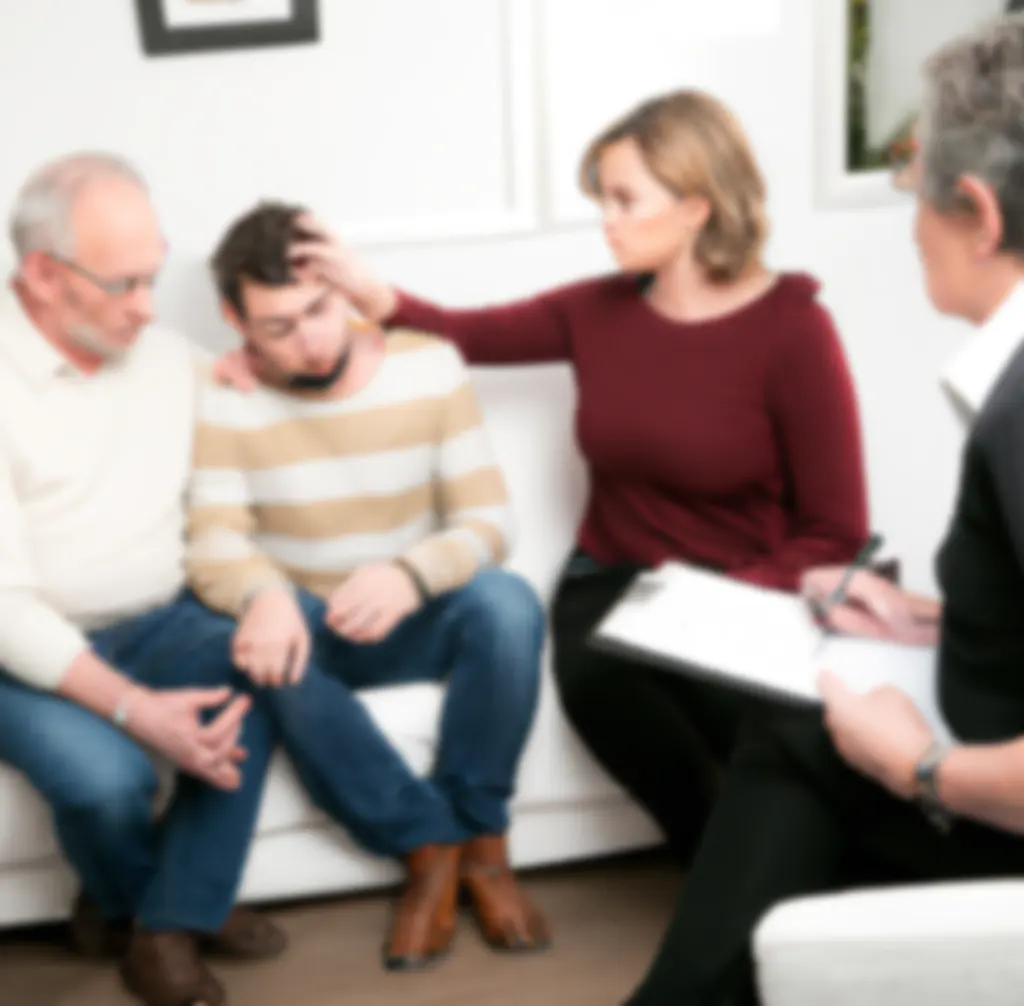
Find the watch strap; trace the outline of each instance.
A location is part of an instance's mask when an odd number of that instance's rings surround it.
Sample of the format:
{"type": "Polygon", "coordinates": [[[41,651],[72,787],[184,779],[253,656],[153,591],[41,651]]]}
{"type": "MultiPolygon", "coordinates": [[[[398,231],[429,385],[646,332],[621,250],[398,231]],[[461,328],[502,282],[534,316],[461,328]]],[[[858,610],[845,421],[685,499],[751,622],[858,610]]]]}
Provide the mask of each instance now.
{"type": "Polygon", "coordinates": [[[392,564],[402,570],[411,580],[419,596],[421,603],[427,603],[431,598],[431,593],[428,585],[424,577],[414,564],[403,556],[392,558],[392,564]]]}
{"type": "Polygon", "coordinates": [[[914,776],[915,786],[915,800],[925,815],[936,828],[944,833],[948,832],[952,825],[952,815],[942,802],[938,792],[937,775],[939,767],[951,749],[951,745],[938,741],[933,741],[915,766],[914,776]]]}

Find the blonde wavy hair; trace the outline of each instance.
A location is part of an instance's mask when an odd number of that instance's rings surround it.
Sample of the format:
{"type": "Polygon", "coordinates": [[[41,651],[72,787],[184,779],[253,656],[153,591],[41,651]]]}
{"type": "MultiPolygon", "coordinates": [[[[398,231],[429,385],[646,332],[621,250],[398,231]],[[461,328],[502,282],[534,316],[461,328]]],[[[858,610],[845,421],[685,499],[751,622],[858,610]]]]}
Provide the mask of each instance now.
{"type": "Polygon", "coordinates": [[[767,187],[747,137],[737,119],[720,101],[701,91],[690,89],[665,94],[643,102],[611,125],[590,143],[580,165],[580,186],[586,194],[597,199],[601,196],[598,166],[603,152],[611,145],[630,138],[637,144],[648,169],[663,186],[680,198],[699,194],[710,204],[709,218],[696,243],[695,256],[711,281],[726,282],[736,279],[752,266],[759,264],[769,230],[765,207],[767,187]]]}

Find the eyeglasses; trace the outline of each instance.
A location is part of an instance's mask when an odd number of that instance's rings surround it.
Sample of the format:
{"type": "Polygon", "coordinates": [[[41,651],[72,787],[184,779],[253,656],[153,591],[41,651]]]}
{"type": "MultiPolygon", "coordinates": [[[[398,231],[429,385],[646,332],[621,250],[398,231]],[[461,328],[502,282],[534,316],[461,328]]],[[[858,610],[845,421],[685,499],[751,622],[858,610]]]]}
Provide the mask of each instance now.
{"type": "Polygon", "coordinates": [[[121,297],[129,295],[141,287],[152,289],[157,281],[157,274],[141,276],[131,276],[108,279],[98,276],[80,265],[68,259],[56,256],[50,256],[56,261],[87,281],[105,294],[111,297],[121,297]]]}

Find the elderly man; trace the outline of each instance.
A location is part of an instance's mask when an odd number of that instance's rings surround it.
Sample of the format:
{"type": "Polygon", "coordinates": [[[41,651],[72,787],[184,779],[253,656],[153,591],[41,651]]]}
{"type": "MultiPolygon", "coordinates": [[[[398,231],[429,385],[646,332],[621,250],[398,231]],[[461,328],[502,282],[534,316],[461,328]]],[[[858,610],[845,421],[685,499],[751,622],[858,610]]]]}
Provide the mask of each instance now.
{"type": "MultiPolygon", "coordinates": [[[[1016,876],[1024,872],[1024,514],[1024,104],[1024,16],[1014,14],[947,45],[928,61],[918,134],[920,150],[911,175],[917,203],[916,234],[929,297],[938,311],[970,321],[978,332],[946,371],[944,384],[968,428],[958,499],[937,560],[943,603],[908,594],[867,572],[855,575],[846,602],[829,611],[836,630],[895,639],[920,638],[930,626],[939,644],[939,690],[946,719],[962,742],[950,748],[937,741],[906,695],[892,687],[855,695],[826,672],[822,680],[825,714],[789,712],[748,726],[660,953],[629,1006],[689,1006],[753,1002],[750,933],[765,911],[783,898],[862,882],[1016,876]]],[[[843,571],[823,568],[807,574],[806,592],[819,599],[828,597],[843,571]]]]}
{"type": "Polygon", "coordinates": [[[165,243],[143,182],[129,165],[107,155],[76,155],[48,165],[31,176],[17,196],[10,223],[18,270],[0,300],[0,759],[24,774],[50,806],[60,844],[83,884],[71,928],[81,950],[98,954],[124,952],[122,975],[128,987],[151,1006],[224,1002],[224,992],[199,955],[204,948],[249,958],[273,955],[283,949],[283,935],[258,916],[232,908],[251,837],[274,732],[231,663],[232,622],[212,614],[184,590],[184,501],[189,472],[197,378],[197,354],[182,337],[152,327],[152,285],[164,259],[165,243]],[[158,780],[145,749],[158,752],[181,770],[177,791],[159,822],[152,807],[158,780]]]}

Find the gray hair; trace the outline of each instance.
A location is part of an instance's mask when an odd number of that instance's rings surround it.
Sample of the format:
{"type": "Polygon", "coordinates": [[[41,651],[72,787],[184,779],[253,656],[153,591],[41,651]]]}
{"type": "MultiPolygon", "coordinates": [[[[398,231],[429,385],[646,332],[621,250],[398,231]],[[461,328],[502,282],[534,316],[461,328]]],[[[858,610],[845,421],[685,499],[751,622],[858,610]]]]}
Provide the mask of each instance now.
{"type": "Polygon", "coordinates": [[[16,196],[9,222],[10,237],[19,261],[34,252],[42,252],[69,257],[73,257],[75,239],[72,217],[75,200],[82,191],[94,182],[112,178],[126,179],[147,192],[146,183],[139,172],[126,160],[113,154],[98,152],[86,152],[64,156],[37,169],[24,183],[16,196]]]}
{"type": "Polygon", "coordinates": [[[1002,211],[1004,232],[1002,250],[1024,256],[1024,13],[1004,16],[944,45],[928,59],[924,66],[925,90],[918,130],[921,148],[922,196],[942,213],[967,208],[957,183],[965,175],[974,176],[992,188],[1002,211]]]}

